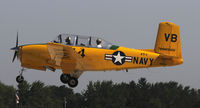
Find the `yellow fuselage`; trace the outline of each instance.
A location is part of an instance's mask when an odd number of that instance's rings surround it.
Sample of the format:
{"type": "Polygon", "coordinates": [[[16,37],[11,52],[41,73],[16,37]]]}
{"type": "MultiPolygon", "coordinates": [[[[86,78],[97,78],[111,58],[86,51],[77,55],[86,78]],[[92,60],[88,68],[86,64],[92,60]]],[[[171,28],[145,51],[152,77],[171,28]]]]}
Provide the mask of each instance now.
{"type": "MultiPolygon", "coordinates": [[[[76,52],[81,54],[80,52],[83,48],[84,50],[84,57],[82,57],[82,60],[88,65],[80,69],[79,67],[80,72],[81,71],[96,71],[117,70],[127,69],[138,68],[157,67],[162,66],[169,66],[181,64],[183,62],[182,58],[167,58],[160,56],[160,54],[154,52],[154,50],[146,50],[132,49],[124,47],[120,47],[115,50],[107,49],[92,48],[76,46],[71,46],[76,52]],[[125,58],[121,59],[120,57],[121,61],[117,59],[113,59],[114,57],[119,57],[119,55],[117,56],[117,51],[121,53],[122,51],[125,55],[121,56],[125,58]]],[[[61,67],[55,64],[55,61],[53,61],[50,55],[46,44],[36,44],[34,45],[25,45],[20,47],[19,50],[18,56],[19,56],[21,62],[21,66],[26,68],[42,70],[46,70],[46,67],[50,67],[56,69],[61,69],[61,67]]],[[[71,68],[70,64],[67,68],[71,68]]],[[[77,69],[72,69],[75,70],[77,69]]]]}

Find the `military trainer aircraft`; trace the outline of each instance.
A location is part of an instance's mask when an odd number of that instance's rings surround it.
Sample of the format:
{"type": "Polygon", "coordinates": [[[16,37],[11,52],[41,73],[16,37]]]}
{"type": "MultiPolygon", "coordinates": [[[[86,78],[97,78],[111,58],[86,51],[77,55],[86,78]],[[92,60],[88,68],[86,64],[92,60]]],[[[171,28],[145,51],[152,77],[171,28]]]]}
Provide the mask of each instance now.
{"type": "Polygon", "coordinates": [[[37,44],[30,44],[18,46],[18,36],[17,34],[16,46],[10,49],[15,51],[12,63],[17,56],[20,61],[22,68],[18,77],[17,75],[16,81],[19,83],[23,82],[24,78],[22,75],[24,68],[41,70],[45,71],[48,69],[54,71],[57,69],[61,69],[62,73],[60,77],[61,82],[67,84],[71,87],[76,87],[78,84],[78,79],[84,71],[97,71],[120,70],[124,70],[128,71],[128,69],[143,68],[155,67],[170,66],[178,65],[183,63],[182,53],[181,48],[181,42],[179,30],[179,26],[170,22],[161,22],[159,25],[157,37],[154,49],[133,49],[115,45],[104,40],[100,38],[89,36],[84,36],[68,34],[61,34],[56,37],[53,41],[47,43],[37,44]]]}

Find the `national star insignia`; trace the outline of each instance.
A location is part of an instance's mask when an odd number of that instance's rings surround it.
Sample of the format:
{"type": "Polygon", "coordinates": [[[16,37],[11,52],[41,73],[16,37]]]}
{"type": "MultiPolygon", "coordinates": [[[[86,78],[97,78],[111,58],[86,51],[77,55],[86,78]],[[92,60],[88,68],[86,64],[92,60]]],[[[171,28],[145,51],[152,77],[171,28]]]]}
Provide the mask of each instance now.
{"type": "Polygon", "coordinates": [[[123,62],[132,62],[133,57],[131,56],[126,56],[123,52],[119,51],[117,51],[112,54],[105,54],[105,60],[112,60],[112,62],[116,65],[121,65],[125,63],[123,62]]]}
{"type": "Polygon", "coordinates": [[[113,55],[113,56],[115,59],[114,63],[118,62],[122,64],[122,59],[126,56],[121,56],[119,51],[117,55],[113,55]]]}

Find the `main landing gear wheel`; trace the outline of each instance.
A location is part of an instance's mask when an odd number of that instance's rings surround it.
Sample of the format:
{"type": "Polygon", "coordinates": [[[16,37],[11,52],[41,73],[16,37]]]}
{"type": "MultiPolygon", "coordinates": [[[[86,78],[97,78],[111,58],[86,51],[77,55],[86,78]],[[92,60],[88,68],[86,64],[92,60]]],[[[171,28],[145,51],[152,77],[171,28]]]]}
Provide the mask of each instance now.
{"type": "Polygon", "coordinates": [[[78,85],[78,81],[77,78],[71,77],[68,82],[68,85],[71,87],[76,87],[78,85]]]}
{"type": "Polygon", "coordinates": [[[22,83],[24,81],[24,77],[21,75],[17,76],[16,79],[17,83],[22,83]]]}
{"type": "Polygon", "coordinates": [[[65,84],[67,84],[70,78],[70,75],[68,74],[62,74],[60,77],[61,82],[65,84]]]}

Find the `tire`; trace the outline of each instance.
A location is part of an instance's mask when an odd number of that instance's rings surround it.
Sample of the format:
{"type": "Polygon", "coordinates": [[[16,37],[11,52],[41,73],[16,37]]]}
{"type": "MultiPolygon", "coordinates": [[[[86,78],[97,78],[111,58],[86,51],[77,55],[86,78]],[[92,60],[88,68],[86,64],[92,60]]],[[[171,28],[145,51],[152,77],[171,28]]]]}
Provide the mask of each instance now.
{"type": "Polygon", "coordinates": [[[68,74],[61,74],[60,79],[61,82],[65,84],[67,84],[70,78],[70,75],[68,74]]]}
{"type": "Polygon", "coordinates": [[[71,77],[68,82],[68,85],[73,88],[77,86],[78,85],[78,81],[77,78],[71,77]]]}
{"type": "Polygon", "coordinates": [[[17,84],[18,83],[22,83],[24,81],[24,77],[20,75],[16,77],[17,84]]]}

